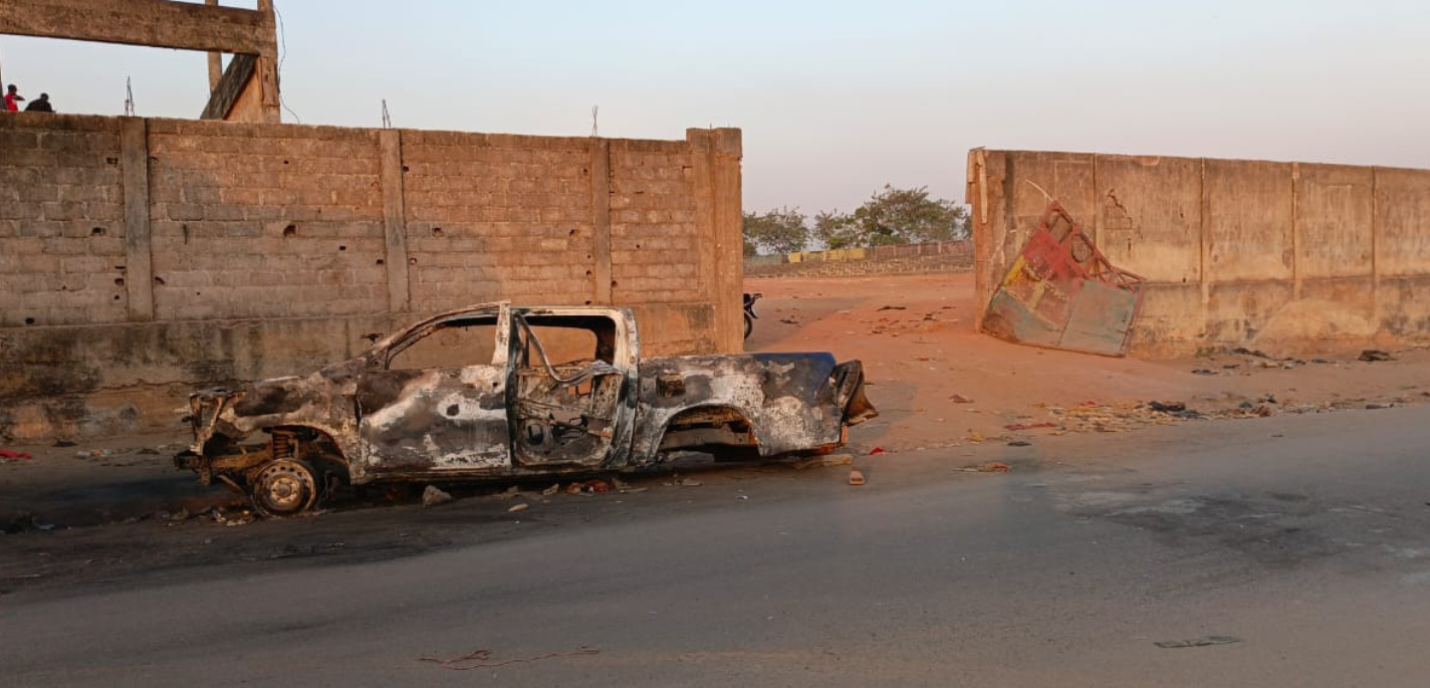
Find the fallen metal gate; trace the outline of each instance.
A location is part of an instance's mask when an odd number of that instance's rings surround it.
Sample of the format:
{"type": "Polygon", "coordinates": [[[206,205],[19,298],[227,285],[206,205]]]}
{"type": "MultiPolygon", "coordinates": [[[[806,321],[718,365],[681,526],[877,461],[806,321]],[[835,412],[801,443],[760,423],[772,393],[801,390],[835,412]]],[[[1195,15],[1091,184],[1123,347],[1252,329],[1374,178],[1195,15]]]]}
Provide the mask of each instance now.
{"type": "Polygon", "coordinates": [[[1058,202],[1053,201],[990,301],[981,326],[986,333],[1011,342],[1113,356],[1125,355],[1130,340],[1131,326],[1141,308],[1143,278],[1114,267],[1058,202]]]}

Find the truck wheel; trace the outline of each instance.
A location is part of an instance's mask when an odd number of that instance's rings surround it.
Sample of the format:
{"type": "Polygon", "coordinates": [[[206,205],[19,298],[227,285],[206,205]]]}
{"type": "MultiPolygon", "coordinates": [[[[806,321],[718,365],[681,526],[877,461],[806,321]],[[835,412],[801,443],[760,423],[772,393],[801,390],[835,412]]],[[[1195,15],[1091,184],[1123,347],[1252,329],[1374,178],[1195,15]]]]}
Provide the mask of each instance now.
{"type": "Polygon", "coordinates": [[[308,463],[293,459],[277,459],[260,466],[250,485],[252,501],[258,511],[270,517],[285,517],[298,515],[312,507],[318,494],[314,471],[308,463]]]}

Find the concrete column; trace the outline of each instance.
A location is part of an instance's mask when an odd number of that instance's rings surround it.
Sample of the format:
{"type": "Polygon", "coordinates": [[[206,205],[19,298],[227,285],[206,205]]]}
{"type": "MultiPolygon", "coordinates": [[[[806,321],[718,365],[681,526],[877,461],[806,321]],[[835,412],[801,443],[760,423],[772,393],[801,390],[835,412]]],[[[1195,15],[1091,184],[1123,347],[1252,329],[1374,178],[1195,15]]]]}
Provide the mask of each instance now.
{"type": "MultiPolygon", "coordinates": [[[[221,53],[217,51],[210,51],[207,55],[208,69],[210,89],[211,94],[216,89],[221,79],[222,75],[221,53]]],[[[218,6],[218,0],[205,0],[205,4],[210,7],[214,7],[218,6]]]]}
{"type": "MultiPolygon", "coordinates": [[[[1200,302],[1198,332],[1206,333],[1210,318],[1210,291],[1211,279],[1209,274],[1211,267],[1211,232],[1210,228],[1211,204],[1206,182],[1206,158],[1199,159],[1199,202],[1200,206],[1198,234],[1200,302]]],[[[1199,345],[1210,340],[1198,340],[1199,345]]]]}
{"type": "Polygon", "coordinates": [[[262,109],[265,123],[281,123],[281,106],[280,87],[277,69],[279,58],[276,37],[276,23],[275,12],[272,0],[259,0],[257,10],[264,15],[267,25],[273,29],[274,42],[259,53],[254,77],[259,81],[262,109]]]}
{"type": "Polygon", "coordinates": [[[689,129],[686,136],[692,151],[693,180],[700,244],[700,288],[708,295],[713,307],[714,327],[713,344],[717,353],[735,353],[743,351],[742,307],[743,265],[741,178],[740,161],[742,151],[741,132],[737,129],[689,129]]]}
{"type": "Polygon", "coordinates": [[[1378,167],[1371,167],[1371,230],[1370,234],[1371,246],[1370,252],[1371,258],[1371,279],[1373,314],[1373,320],[1378,333],[1383,333],[1385,329],[1385,321],[1383,317],[1385,310],[1383,305],[1384,293],[1380,288],[1381,280],[1381,270],[1379,258],[1380,208],[1380,203],[1378,179],[1378,167]]]}
{"type": "Polygon", "coordinates": [[[610,205],[611,190],[610,169],[610,141],[605,139],[593,138],[591,147],[590,176],[593,225],[593,252],[592,256],[593,304],[610,304],[612,299],[611,234],[610,205]]]}
{"type": "Polygon", "coordinates": [[[734,128],[714,129],[713,153],[712,208],[714,212],[716,269],[715,316],[722,327],[717,328],[717,344],[723,352],[737,353],[743,351],[743,277],[742,146],[742,131],[734,128]]]}
{"type": "Polygon", "coordinates": [[[385,129],[378,132],[380,145],[381,173],[386,252],[384,262],[387,274],[389,298],[389,312],[402,313],[409,311],[410,297],[409,268],[406,235],[401,130],[385,129]]]}
{"type": "Polygon", "coordinates": [[[125,283],[127,292],[128,316],[131,321],[152,321],[154,317],[152,254],[150,216],[147,122],[144,118],[127,117],[121,119],[121,170],[124,193],[125,241],[126,262],[125,283]]]}
{"type": "Polygon", "coordinates": [[[1293,300],[1299,300],[1303,298],[1303,281],[1301,261],[1301,248],[1302,244],[1301,229],[1299,219],[1300,209],[1298,199],[1300,174],[1299,173],[1299,163],[1292,162],[1291,167],[1290,185],[1291,195],[1291,234],[1292,262],[1291,266],[1293,287],[1293,300]]]}
{"type": "Polygon", "coordinates": [[[700,293],[708,296],[712,308],[713,330],[708,343],[709,350],[702,349],[699,353],[717,353],[725,351],[723,343],[725,338],[724,331],[730,326],[722,321],[716,292],[715,227],[713,204],[713,174],[712,129],[687,129],[686,135],[690,151],[691,171],[689,192],[694,206],[697,242],[697,271],[696,280],[700,293]]]}

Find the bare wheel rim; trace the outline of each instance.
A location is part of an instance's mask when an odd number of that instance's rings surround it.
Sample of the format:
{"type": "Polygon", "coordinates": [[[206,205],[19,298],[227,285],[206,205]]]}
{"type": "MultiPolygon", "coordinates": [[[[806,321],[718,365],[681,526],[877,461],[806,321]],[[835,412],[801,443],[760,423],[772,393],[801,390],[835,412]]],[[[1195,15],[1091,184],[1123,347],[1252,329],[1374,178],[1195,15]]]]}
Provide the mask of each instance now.
{"type": "Polygon", "coordinates": [[[256,508],[271,516],[287,516],[301,513],[312,506],[317,493],[313,471],[305,464],[295,460],[281,459],[269,463],[260,470],[251,488],[256,508]]]}

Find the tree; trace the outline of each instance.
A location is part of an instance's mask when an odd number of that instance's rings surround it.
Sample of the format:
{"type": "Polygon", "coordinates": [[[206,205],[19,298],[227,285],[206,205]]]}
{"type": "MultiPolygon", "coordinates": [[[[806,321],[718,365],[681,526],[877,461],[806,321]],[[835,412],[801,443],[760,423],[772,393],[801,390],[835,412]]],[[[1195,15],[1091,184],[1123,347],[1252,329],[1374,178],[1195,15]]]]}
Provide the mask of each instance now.
{"type": "Polygon", "coordinates": [[[805,216],[796,208],[783,207],[760,214],[748,212],[743,213],[743,230],[746,255],[753,255],[757,250],[775,254],[791,253],[803,250],[808,242],[809,234],[805,216]]]}
{"type": "Polygon", "coordinates": [[[841,213],[837,211],[824,211],[816,215],[813,234],[828,249],[841,249],[864,245],[858,224],[853,215],[841,213]]]}
{"type": "Polygon", "coordinates": [[[949,200],[930,198],[926,187],[899,189],[887,185],[851,214],[824,212],[816,216],[814,234],[830,249],[930,242],[965,238],[969,232],[969,218],[965,208],[949,200]]]}

